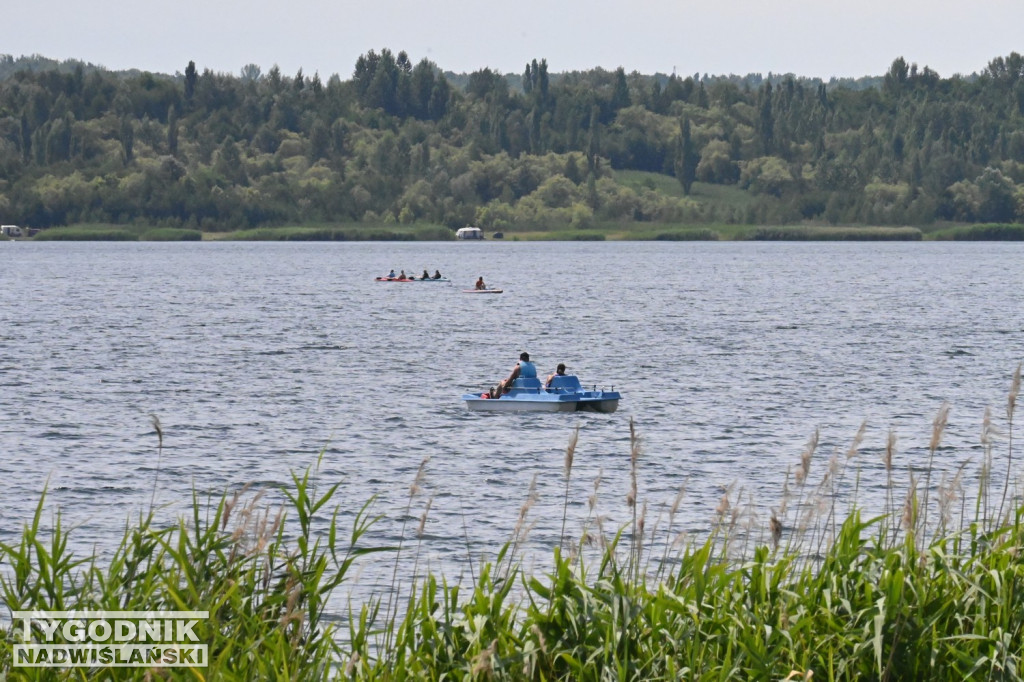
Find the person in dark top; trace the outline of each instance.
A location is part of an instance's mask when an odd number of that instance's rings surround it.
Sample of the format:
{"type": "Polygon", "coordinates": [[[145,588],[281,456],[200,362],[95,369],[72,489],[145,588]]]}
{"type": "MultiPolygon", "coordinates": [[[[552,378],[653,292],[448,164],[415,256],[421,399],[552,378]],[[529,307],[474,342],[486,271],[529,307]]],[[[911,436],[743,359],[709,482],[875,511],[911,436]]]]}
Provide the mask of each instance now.
{"type": "Polygon", "coordinates": [[[430,277],[429,273],[427,269],[425,269],[422,274],[421,279],[424,280],[430,279],[430,277]]]}
{"type": "Polygon", "coordinates": [[[566,367],[565,367],[564,363],[559,363],[556,368],[556,372],[549,375],[546,380],[545,387],[549,387],[553,379],[557,376],[564,376],[566,367]]]}
{"type": "Polygon", "coordinates": [[[433,279],[437,280],[442,278],[441,274],[439,270],[436,270],[434,275],[433,278],[433,279]]]}

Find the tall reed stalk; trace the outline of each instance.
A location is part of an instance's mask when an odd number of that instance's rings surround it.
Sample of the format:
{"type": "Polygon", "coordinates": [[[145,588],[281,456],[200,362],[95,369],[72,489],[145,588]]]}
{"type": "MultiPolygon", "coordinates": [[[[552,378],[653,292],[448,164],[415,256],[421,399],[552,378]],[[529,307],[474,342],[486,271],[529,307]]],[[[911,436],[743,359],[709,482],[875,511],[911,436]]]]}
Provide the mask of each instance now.
{"type": "Polygon", "coordinates": [[[924,499],[920,515],[922,529],[920,537],[923,542],[927,538],[930,496],[931,490],[931,477],[934,466],[935,454],[941,442],[942,437],[947,425],[950,405],[944,402],[940,408],[933,422],[932,434],[929,444],[929,452],[924,489],[924,499]]]}
{"type": "Polygon", "coordinates": [[[1019,395],[1021,384],[1021,364],[1019,363],[1014,373],[1007,399],[1007,466],[1003,492],[997,517],[997,523],[1003,523],[1003,512],[1004,506],[1009,496],[1009,489],[1012,467],[1013,423],[1016,402],[1019,395]]]}
{"type": "Polygon", "coordinates": [[[575,450],[578,442],[579,430],[579,425],[577,425],[567,447],[564,460],[563,473],[565,484],[563,507],[562,523],[559,538],[559,547],[563,546],[565,538],[565,529],[567,514],[569,503],[569,496],[570,480],[575,450]]]}

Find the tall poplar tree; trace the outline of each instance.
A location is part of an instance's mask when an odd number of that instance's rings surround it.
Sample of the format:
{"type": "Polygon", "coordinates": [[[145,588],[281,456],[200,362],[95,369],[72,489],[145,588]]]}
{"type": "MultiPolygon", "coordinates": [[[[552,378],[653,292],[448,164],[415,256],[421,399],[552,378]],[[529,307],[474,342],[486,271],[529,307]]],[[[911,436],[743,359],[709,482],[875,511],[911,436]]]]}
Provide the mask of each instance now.
{"type": "Polygon", "coordinates": [[[680,120],[680,135],[678,139],[674,169],[677,178],[682,186],[685,195],[689,195],[696,177],[696,169],[700,159],[691,136],[691,125],[688,117],[680,120]]]}
{"type": "Polygon", "coordinates": [[[184,97],[187,105],[190,106],[193,100],[198,76],[194,61],[189,61],[185,71],[185,76],[184,97]]]}

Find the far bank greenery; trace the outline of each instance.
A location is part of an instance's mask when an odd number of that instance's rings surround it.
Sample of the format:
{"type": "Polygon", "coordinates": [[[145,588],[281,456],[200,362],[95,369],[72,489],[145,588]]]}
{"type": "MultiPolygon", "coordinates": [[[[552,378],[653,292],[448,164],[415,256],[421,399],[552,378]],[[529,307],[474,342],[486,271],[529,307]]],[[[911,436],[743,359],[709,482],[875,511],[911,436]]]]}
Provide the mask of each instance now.
{"type": "MultiPolygon", "coordinates": [[[[630,224],[604,223],[585,229],[566,228],[541,231],[534,230],[487,236],[490,240],[575,241],[702,241],[735,240],[779,241],[910,241],[933,240],[980,241],[1024,241],[1024,224],[992,224],[947,226],[926,232],[915,227],[794,225],[782,226],[711,225],[701,226],[669,223],[659,224],[630,224]]],[[[158,228],[146,225],[86,224],[50,228],[39,232],[32,238],[37,241],[445,241],[455,240],[454,232],[443,225],[414,224],[406,226],[357,223],[338,225],[270,226],[225,232],[210,232],[181,228],[158,228]]]]}
{"type": "MultiPolygon", "coordinates": [[[[252,680],[395,680],[418,679],[493,680],[907,680],[1021,679],[1024,624],[1024,514],[1016,472],[1014,421],[1021,380],[1017,367],[1002,414],[985,413],[976,453],[951,453],[942,443],[951,410],[945,403],[937,411],[926,450],[915,462],[900,456],[898,435],[890,430],[883,443],[867,444],[863,425],[842,451],[821,454],[817,430],[782,477],[782,491],[767,520],[752,519],[744,490],[725,488],[708,531],[699,537],[685,531],[694,525],[681,517],[685,488],[658,512],[637,482],[646,457],[640,435],[630,421],[627,479],[610,491],[600,477],[594,483],[582,529],[570,530],[565,520],[548,569],[529,572],[520,562],[537,493],[528,491],[509,541],[489,560],[477,562],[467,533],[467,578],[455,581],[424,569],[429,548],[430,468],[425,460],[409,488],[401,536],[387,548],[373,542],[373,503],[336,499],[337,481],[322,480],[317,466],[297,475],[279,491],[280,506],[261,501],[263,492],[241,490],[211,501],[193,499],[193,512],[176,526],[160,527],[150,513],[128,523],[123,541],[111,559],[71,556],[67,549],[69,531],[59,520],[45,529],[42,498],[19,541],[0,545],[2,599],[7,609],[208,610],[212,616],[199,630],[211,653],[207,669],[14,668],[12,656],[19,634],[8,628],[0,646],[0,668],[16,680],[252,680]],[[367,554],[387,557],[394,565],[390,586],[342,615],[328,613],[330,594],[344,586],[367,554]],[[885,491],[884,509],[870,517],[859,509],[857,491],[869,485],[885,491]],[[608,528],[603,509],[625,504],[627,523],[608,528]],[[959,467],[937,467],[938,459],[959,456],[959,467]],[[861,467],[868,450],[881,461],[861,467]]],[[[568,511],[578,429],[552,473],[565,483],[564,511],[568,511]]]]}
{"type": "Polygon", "coordinates": [[[324,239],[422,238],[434,229],[476,225],[507,237],[561,233],[564,238],[838,238],[861,238],[879,228],[930,232],[976,224],[1018,225],[1024,221],[1024,56],[996,57],[976,74],[943,76],[898,57],[883,76],[825,82],[792,74],[729,76],[625,73],[622,69],[559,73],[542,58],[527,63],[521,74],[498,74],[485,67],[470,74],[445,73],[437,64],[386,49],[368,52],[335,74],[282,74],[277,67],[243,66],[237,75],[212,72],[189,61],[179,73],[115,72],[80,62],[0,55],[0,222],[34,228],[99,224],[141,229],[154,239],[288,227],[288,238],[304,238],[311,227],[324,239]]]}

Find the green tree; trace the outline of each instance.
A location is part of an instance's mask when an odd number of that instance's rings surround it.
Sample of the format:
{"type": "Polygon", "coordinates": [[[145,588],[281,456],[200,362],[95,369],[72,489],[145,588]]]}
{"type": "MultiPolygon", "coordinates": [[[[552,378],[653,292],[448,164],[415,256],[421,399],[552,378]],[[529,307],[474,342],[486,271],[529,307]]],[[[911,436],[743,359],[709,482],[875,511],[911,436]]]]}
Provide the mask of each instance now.
{"type": "Polygon", "coordinates": [[[621,66],[615,70],[613,90],[610,101],[610,108],[614,113],[624,108],[631,106],[631,99],[628,85],[624,70],[621,66]]]}
{"type": "Polygon", "coordinates": [[[910,69],[903,57],[899,57],[892,62],[889,70],[885,75],[883,83],[884,91],[890,95],[897,95],[902,91],[909,78],[910,69]]]}
{"type": "Polygon", "coordinates": [[[700,154],[700,159],[696,171],[696,179],[704,182],[722,184],[734,184],[739,178],[739,168],[732,158],[731,151],[731,145],[725,140],[716,139],[709,141],[700,154]]]}
{"type": "Polygon", "coordinates": [[[128,115],[121,119],[120,130],[120,139],[122,147],[124,164],[127,166],[132,164],[134,160],[134,145],[135,133],[133,121],[128,115]]]}
{"type": "Polygon", "coordinates": [[[696,172],[700,159],[691,136],[691,125],[688,117],[680,121],[680,130],[675,157],[674,170],[676,176],[683,188],[684,194],[689,195],[696,177],[696,172]]]}
{"type": "Polygon", "coordinates": [[[177,156],[178,152],[178,146],[179,124],[177,110],[172,104],[169,108],[167,116],[167,141],[168,153],[172,156],[177,156]]]}
{"type": "Polygon", "coordinates": [[[184,97],[187,105],[191,105],[194,97],[198,78],[197,71],[194,61],[190,60],[185,71],[184,97]]]}
{"type": "Polygon", "coordinates": [[[977,211],[976,219],[985,222],[1012,222],[1016,216],[1016,203],[1015,196],[1016,188],[1013,182],[1005,176],[999,169],[987,167],[975,182],[980,196],[980,201],[977,211]]]}
{"type": "Polygon", "coordinates": [[[240,71],[240,77],[242,81],[254,82],[259,81],[262,75],[261,69],[258,65],[251,63],[244,66],[240,71]]]}
{"type": "Polygon", "coordinates": [[[766,82],[758,96],[758,115],[756,128],[760,142],[762,153],[769,156],[774,148],[774,136],[775,120],[773,110],[773,90],[770,82],[766,82]]]}
{"type": "Polygon", "coordinates": [[[310,143],[310,148],[309,157],[312,164],[329,156],[331,145],[331,136],[330,131],[321,119],[317,119],[313,124],[311,128],[309,137],[310,143]]]}

